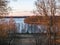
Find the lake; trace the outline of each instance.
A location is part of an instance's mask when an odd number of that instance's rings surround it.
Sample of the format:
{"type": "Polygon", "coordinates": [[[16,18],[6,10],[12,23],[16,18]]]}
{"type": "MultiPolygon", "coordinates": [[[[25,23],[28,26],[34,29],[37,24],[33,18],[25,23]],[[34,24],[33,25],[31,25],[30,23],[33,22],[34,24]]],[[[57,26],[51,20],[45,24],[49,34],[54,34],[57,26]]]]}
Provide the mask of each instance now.
{"type": "MultiPolygon", "coordinates": [[[[19,31],[17,31],[21,33],[21,31],[24,27],[25,23],[24,22],[24,18],[12,18],[16,23],[18,25],[16,25],[19,31]]],[[[9,18],[4,18],[8,21],[11,19],[9,18]]]]}
{"type": "MultiPolygon", "coordinates": [[[[18,33],[37,33],[46,32],[45,26],[33,24],[31,25],[32,24],[28,24],[24,23],[24,19],[26,18],[14,18],[12,19],[16,22],[17,30],[18,33]]],[[[10,18],[5,18],[6,20],[10,20],[10,18]]]]}

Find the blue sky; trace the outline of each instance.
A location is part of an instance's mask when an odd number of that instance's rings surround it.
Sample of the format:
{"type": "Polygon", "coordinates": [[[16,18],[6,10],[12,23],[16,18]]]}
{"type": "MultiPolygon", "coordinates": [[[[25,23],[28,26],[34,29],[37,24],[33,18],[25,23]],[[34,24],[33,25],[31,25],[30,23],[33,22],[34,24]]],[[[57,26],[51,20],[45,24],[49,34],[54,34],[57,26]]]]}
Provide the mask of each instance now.
{"type": "Polygon", "coordinates": [[[10,0],[10,3],[9,4],[13,10],[14,11],[32,11],[33,10],[35,5],[34,6],[34,1],[36,0],[18,0],[16,1],[10,0]]]}

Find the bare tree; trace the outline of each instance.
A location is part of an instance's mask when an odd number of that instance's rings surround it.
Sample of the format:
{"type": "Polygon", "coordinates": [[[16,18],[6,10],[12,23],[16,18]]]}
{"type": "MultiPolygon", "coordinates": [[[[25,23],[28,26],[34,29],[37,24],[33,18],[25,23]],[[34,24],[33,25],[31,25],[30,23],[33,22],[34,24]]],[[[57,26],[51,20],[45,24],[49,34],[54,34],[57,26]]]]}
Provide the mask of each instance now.
{"type": "Polygon", "coordinates": [[[7,4],[8,6],[8,1],[6,0],[0,0],[0,16],[7,15],[8,13],[8,7],[7,4]]]}
{"type": "MultiPolygon", "coordinates": [[[[38,0],[35,2],[35,5],[36,5],[36,12],[34,12],[36,15],[38,15],[38,16],[47,16],[48,17],[48,16],[54,16],[49,18],[50,20],[48,20],[49,21],[48,33],[49,33],[49,36],[48,37],[49,37],[50,41],[51,41],[51,30],[54,30],[54,34],[53,35],[54,35],[54,39],[55,39],[55,30],[56,30],[56,26],[55,23],[56,23],[56,20],[54,20],[56,15],[60,15],[60,11],[59,10],[60,10],[60,1],[59,0],[38,0]],[[55,28],[53,29],[53,27],[55,28]],[[52,28],[52,29],[51,29],[52,28]]],[[[46,17],[45,18],[46,18],[46,17]]],[[[51,42],[50,43],[51,43],[51,42]]]]}
{"type": "Polygon", "coordinates": [[[59,15],[60,10],[59,12],[60,9],[60,5],[59,0],[37,0],[35,3],[37,11],[36,9],[36,15],[43,15],[47,16],[51,15],[54,16],[58,14],[59,15]]]}

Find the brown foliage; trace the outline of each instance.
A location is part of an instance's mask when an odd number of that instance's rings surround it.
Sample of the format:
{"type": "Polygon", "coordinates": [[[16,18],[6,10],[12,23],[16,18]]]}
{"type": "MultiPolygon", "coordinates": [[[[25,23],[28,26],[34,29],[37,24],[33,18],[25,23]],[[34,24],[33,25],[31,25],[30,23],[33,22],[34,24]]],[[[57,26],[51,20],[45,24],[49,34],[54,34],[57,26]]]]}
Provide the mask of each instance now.
{"type": "Polygon", "coordinates": [[[11,32],[15,32],[16,28],[16,24],[13,20],[9,21],[11,20],[8,21],[4,20],[1,20],[0,27],[0,39],[3,38],[7,38],[9,33],[11,32]]]}

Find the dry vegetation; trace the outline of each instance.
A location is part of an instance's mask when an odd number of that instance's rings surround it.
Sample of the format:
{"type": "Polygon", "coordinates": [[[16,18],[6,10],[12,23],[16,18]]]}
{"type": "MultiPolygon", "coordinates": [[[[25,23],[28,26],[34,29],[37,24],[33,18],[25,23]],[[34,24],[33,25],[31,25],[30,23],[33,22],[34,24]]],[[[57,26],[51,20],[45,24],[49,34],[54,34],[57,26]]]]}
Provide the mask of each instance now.
{"type": "Polygon", "coordinates": [[[15,21],[10,19],[11,20],[7,21],[2,19],[0,21],[0,39],[3,38],[1,39],[6,38],[10,35],[7,34],[11,33],[14,33],[17,29],[15,21]]]}
{"type": "Polygon", "coordinates": [[[38,0],[35,2],[36,8],[36,10],[32,12],[37,16],[32,16],[25,19],[25,23],[30,24],[36,24],[40,25],[38,24],[43,25],[47,25],[48,29],[47,27],[48,33],[47,31],[49,39],[51,42],[51,32],[53,29],[53,35],[54,39],[53,42],[55,39],[56,35],[58,35],[58,32],[60,33],[59,29],[60,30],[60,10],[59,12],[60,8],[60,1],[58,0],[38,0]],[[56,30],[58,31],[56,34],[56,30]],[[58,14],[59,16],[57,16],[58,14]],[[58,29],[56,29],[56,28],[57,28],[58,29]]]}

